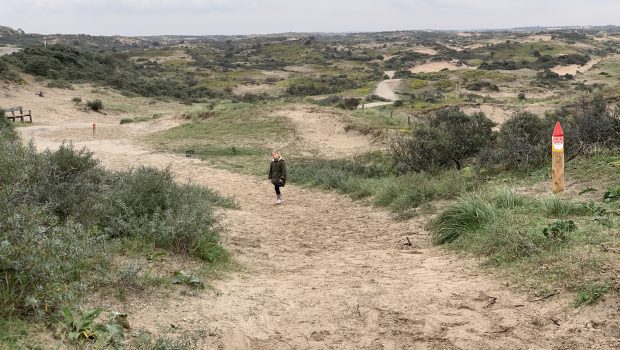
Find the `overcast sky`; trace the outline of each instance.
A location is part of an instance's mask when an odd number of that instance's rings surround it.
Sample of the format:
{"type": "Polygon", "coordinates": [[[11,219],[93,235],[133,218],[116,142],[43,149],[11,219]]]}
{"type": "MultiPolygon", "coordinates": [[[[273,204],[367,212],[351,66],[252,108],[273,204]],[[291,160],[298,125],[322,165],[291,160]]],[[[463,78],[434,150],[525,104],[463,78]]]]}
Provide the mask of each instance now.
{"type": "Polygon", "coordinates": [[[96,35],[145,35],[178,34],[208,35],[219,34],[257,34],[291,32],[336,32],[381,31],[417,29],[467,29],[504,28],[541,25],[548,26],[620,24],[620,1],[615,0],[377,0],[0,0],[0,24],[24,30],[29,33],[82,33],[96,35]]]}

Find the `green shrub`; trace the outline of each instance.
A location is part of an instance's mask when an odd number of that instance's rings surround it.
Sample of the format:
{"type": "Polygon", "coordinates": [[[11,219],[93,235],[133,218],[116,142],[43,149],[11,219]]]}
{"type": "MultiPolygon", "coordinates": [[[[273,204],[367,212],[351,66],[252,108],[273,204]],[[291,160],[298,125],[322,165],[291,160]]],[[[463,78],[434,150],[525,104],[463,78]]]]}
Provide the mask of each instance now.
{"type": "Polygon", "coordinates": [[[13,180],[0,182],[0,292],[0,316],[46,316],[66,305],[75,305],[90,287],[114,272],[111,262],[118,249],[119,238],[194,256],[209,262],[223,262],[229,257],[219,243],[219,234],[221,230],[212,206],[235,207],[234,201],[221,198],[208,189],[195,186],[177,184],[169,171],[144,168],[119,173],[109,172],[101,168],[88,151],[75,149],[70,145],[63,145],[56,151],[37,153],[34,147],[24,147],[18,142],[8,142],[3,138],[0,142],[0,178],[13,180]]]}
{"type": "Polygon", "coordinates": [[[501,163],[498,165],[511,169],[527,169],[540,165],[548,159],[549,153],[549,125],[534,114],[527,112],[519,112],[510,117],[501,127],[497,140],[497,146],[494,151],[499,153],[495,161],[501,163]]]}
{"type": "Polygon", "coordinates": [[[104,108],[103,103],[100,99],[96,99],[91,101],[90,100],[86,102],[86,106],[90,109],[96,112],[98,112],[102,110],[104,108]]]}
{"type": "Polygon", "coordinates": [[[550,224],[543,229],[543,235],[549,239],[564,240],[566,239],[568,233],[574,232],[577,228],[575,222],[572,220],[559,220],[561,221],[556,221],[550,224]]]}
{"type": "Polygon", "coordinates": [[[427,119],[414,127],[409,135],[394,137],[390,145],[395,164],[400,167],[416,172],[427,171],[439,167],[446,167],[453,164],[458,170],[462,167],[464,162],[475,156],[490,143],[494,136],[492,129],[495,124],[482,113],[468,115],[463,113],[457,106],[439,111],[427,117],[427,119]]]}

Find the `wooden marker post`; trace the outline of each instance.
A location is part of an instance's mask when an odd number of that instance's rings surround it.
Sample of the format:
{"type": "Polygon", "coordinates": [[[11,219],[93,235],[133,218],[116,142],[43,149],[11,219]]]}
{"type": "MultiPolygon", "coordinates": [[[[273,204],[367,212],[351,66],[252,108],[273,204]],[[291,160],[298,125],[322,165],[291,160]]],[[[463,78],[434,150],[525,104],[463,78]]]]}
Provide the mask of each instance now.
{"type": "Polygon", "coordinates": [[[96,125],[94,122],[92,125],[92,128],[93,140],[96,136],[96,125]]]}
{"type": "Polygon", "coordinates": [[[559,193],[564,191],[564,163],[565,159],[564,154],[564,134],[559,121],[558,121],[555,126],[552,137],[552,189],[553,193],[559,193]]]}

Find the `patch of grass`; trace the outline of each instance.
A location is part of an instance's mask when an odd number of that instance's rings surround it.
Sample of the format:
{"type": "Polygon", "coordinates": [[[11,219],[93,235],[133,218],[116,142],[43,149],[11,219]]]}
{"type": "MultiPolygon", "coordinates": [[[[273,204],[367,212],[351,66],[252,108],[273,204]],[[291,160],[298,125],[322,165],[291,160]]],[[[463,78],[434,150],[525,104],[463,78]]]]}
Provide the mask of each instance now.
{"type": "Polygon", "coordinates": [[[417,79],[412,79],[408,81],[408,84],[410,88],[415,90],[425,88],[428,84],[429,83],[425,80],[417,79]]]}
{"type": "Polygon", "coordinates": [[[291,134],[292,127],[284,117],[273,118],[271,109],[244,103],[221,103],[215,106],[201,106],[189,112],[188,116],[192,121],[166,131],[152,135],[151,140],[158,148],[197,157],[220,167],[246,173],[261,174],[265,172],[265,163],[268,159],[271,145],[284,143],[291,134]]]}
{"type": "Polygon", "coordinates": [[[48,348],[49,344],[37,338],[36,334],[40,327],[29,322],[18,318],[10,318],[0,317],[0,349],[31,349],[36,350],[48,348]]]}
{"type": "Polygon", "coordinates": [[[413,215],[416,209],[422,205],[436,199],[453,198],[475,187],[477,182],[476,178],[467,171],[447,171],[436,173],[416,173],[399,176],[393,173],[390,160],[380,153],[362,155],[352,160],[341,159],[335,160],[307,159],[292,159],[289,163],[289,177],[291,182],[313,187],[317,187],[330,190],[335,190],[354,199],[366,199],[368,203],[381,207],[386,207],[403,218],[413,215]]]}
{"type": "Polygon", "coordinates": [[[486,226],[493,222],[498,216],[497,209],[492,205],[486,201],[476,196],[469,196],[458,201],[440,214],[434,221],[432,227],[433,232],[432,241],[434,245],[439,245],[453,242],[462,235],[469,235],[481,230],[486,226]]]}
{"type": "Polygon", "coordinates": [[[136,123],[149,121],[155,119],[155,115],[152,117],[138,117],[128,118],[130,117],[123,118],[120,120],[120,124],[123,125],[123,124],[136,123]]]}
{"type": "Polygon", "coordinates": [[[517,76],[515,74],[499,72],[495,71],[479,70],[460,70],[455,73],[466,82],[481,80],[489,80],[495,82],[513,82],[517,80],[517,76]]]}
{"type": "Polygon", "coordinates": [[[577,295],[574,305],[575,307],[579,307],[585,305],[590,305],[595,303],[609,291],[612,287],[612,283],[606,282],[608,283],[596,283],[584,286],[579,289],[577,295]]]}
{"type": "Polygon", "coordinates": [[[354,110],[345,116],[346,130],[354,130],[364,134],[369,134],[379,136],[385,134],[385,131],[391,129],[402,129],[407,127],[407,122],[408,114],[403,110],[396,109],[392,106],[381,106],[383,107],[359,109],[354,110]]]}
{"type": "Polygon", "coordinates": [[[620,243],[620,238],[612,232],[618,227],[617,221],[613,220],[614,204],[596,203],[580,203],[554,197],[535,199],[515,193],[505,188],[491,189],[474,196],[469,196],[449,206],[430,225],[434,244],[444,244],[454,249],[483,257],[485,266],[499,269],[525,286],[538,290],[565,290],[580,293],[579,299],[588,300],[597,297],[600,288],[583,290],[583,285],[597,284],[613,279],[618,267],[612,252],[604,247],[617,247],[620,243]],[[558,221],[551,218],[563,218],[558,221]]]}
{"type": "Polygon", "coordinates": [[[72,84],[66,81],[62,80],[51,80],[47,85],[47,87],[51,88],[55,88],[64,89],[74,90],[74,88],[72,84]]]}
{"type": "Polygon", "coordinates": [[[543,214],[549,217],[565,217],[577,215],[584,215],[588,213],[588,209],[586,205],[572,202],[562,199],[556,196],[549,196],[539,200],[539,207],[543,214]]]}

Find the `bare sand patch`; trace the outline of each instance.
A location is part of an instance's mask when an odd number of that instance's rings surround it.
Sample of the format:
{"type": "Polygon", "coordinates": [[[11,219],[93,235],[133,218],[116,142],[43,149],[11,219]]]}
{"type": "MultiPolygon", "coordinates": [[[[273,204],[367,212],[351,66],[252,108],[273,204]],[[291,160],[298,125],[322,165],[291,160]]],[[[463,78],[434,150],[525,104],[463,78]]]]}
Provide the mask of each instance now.
{"type": "Polygon", "coordinates": [[[535,35],[530,35],[526,37],[519,39],[515,41],[522,43],[537,42],[548,42],[553,40],[553,35],[549,34],[537,34],[535,35]]]}
{"type": "Polygon", "coordinates": [[[439,62],[430,62],[414,66],[409,70],[413,73],[428,73],[439,72],[443,70],[452,70],[471,69],[471,67],[463,64],[459,66],[456,62],[452,61],[441,61],[439,62]]]}
{"type": "Polygon", "coordinates": [[[284,67],[283,69],[284,71],[302,73],[314,73],[316,70],[313,65],[307,64],[306,65],[288,66],[284,67]]]}
{"type": "Polygon", "coordinates": [[[14,47],[0,47],[0,56],[11,54],[17,52],[18,52],[22,49],[14,47]]]}
{"type": "Polygon", "coordinates": [[[584,73],[588,71],[593,68],[593,66],[602,61],[601,57],[590,60],[590,61],[584,65],[578,65],[556,66],[550,70],[560,75],[564,75],[568,74],[575,75],[579,73],[584,73]]]}
{"type": "Polygon", "coordinates": [[[383,59],[383,61],[387,61],[393,58],[399,56],[397,55],[385,55],[383,59]]]}
{"type": "Polygon", "coordinates": [[[391,79],[382,81],[378,84],[376,89],[373,93],[383,98],[393,101],[400,99],[395,93],[398,89],[401,83],[401,79],[391,79]]]}
{"type": "Polygon", "coordinates": [[[413,51],[419,53],[428,55],[433,56],[437,55],[438,53],[435,49],[428,47],[416,47],[418,48],[414,48],[413,51]]]}
{"type": "Polygon", "coordinates": [[[467,106],[462,108],[462,111],[468,114],[483,112],[487,117],[499,125],[503,124],[513,113],[514,115],[514,110],[503,106],[495,105],[484,104],[479,106],[467,106]]]}
{"type": "Polygon", "coordinates": [[[249,84],[247,85],[238,85],[233,88],[232,92],[236,95],[242,95],[247,93],[251,93],[254,94],[272,91],[274,90],[274,86],[267,84],[249,84]]]}
{"type": "Polygon", "coordinates": [[[368,136],[362,135],[356,132],[349,132],[345,130],[345,125],[341,120],[342,116],[329,110],[312,106],[298,105],[293,105],[284,110],[280,110],[274,113],[277,116],[285,117],[292,121],[296,130],[296,138],[294,147],[297,147],[300,151],[306,155],[321,155],[325,157],[332,158],[344,157],[375,150],[378,148],[368,136]]]}

